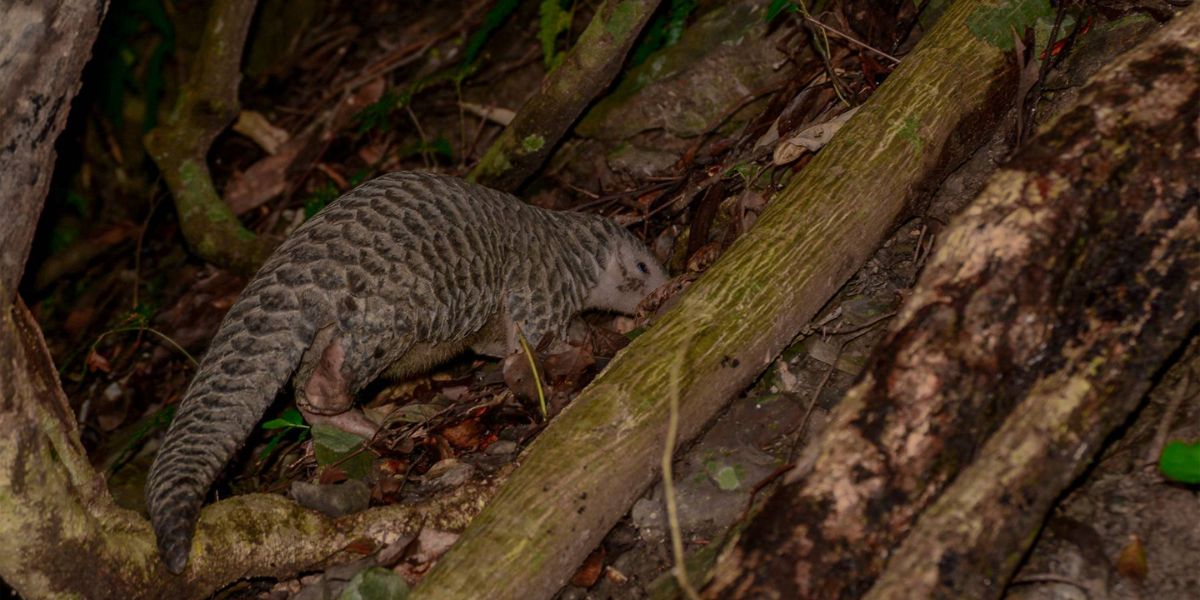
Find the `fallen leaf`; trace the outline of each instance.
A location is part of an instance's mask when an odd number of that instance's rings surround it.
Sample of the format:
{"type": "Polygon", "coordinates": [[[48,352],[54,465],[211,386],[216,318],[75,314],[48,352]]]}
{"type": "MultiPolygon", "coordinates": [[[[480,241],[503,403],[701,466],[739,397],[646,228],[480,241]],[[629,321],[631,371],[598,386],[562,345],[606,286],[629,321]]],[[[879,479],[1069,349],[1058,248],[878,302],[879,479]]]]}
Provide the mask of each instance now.
{"type": "Polygon", "coordinates": [[[89,352],[85,360],[86,364],[90,370],[111,373],[111,365],[107,359],[93,348],[89,352]]]}
{"type": "Polygon", "coordinates": [[[595,585],[603,571],[603,565],[606,553],[602,546],[591,553],[572,577],[570,581],[571,585],[583,588],[589,588],[595,585]]]}
{"type": "Polygon", "coordinates": [[[1120,550],[1116,560],[1116,570],[1123,576],[1139,582],[1143,581],[1148,573],[1148,565],[1145,549],[1139,537],[1135,534],[1130,534],[1128,543],[1120,550]]]}
{"type": "Polygon", "coordinates": [[[443,428],[440,432],[453,446],[466,450],[473,450],[479,447],[483,440],[484,428],[476,419],[468,419],[443,428]]]}
{"type": "Polygon", "coordinates": [[[291,137],[287,131],[275,126],[261,113],[251,110],[242,110],[233,126],[233,129],[251,139],[269,154],[274,155],[278,153],[280,149],[291,137]]]}
{"type": "Polygon", "coordinates": [[[855,107],[825,122],[813,125],[804,129],[797,134],[781,142],[776,146],[773,156],[773,164],[778,165],[783,165],[793,162],[806,152],[815,152],[824,146],[842,126],[848,120],[856,113],[859,107],[855,107]]]}
{"type": "Polygon", "coordinates": [[[515,111],[505,108],[488,106],[467,102],[461,102],[460,105],[465,111],[479,117],[497,124],[503,127],[507,127],[511,122],[515,116],[515,111]]]}

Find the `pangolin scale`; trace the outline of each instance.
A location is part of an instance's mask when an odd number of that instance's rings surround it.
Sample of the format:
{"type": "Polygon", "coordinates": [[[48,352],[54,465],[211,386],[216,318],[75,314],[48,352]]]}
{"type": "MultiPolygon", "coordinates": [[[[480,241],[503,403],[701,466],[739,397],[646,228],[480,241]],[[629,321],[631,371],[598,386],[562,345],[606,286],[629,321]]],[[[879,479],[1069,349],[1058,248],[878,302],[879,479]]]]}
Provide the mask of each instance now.
{"type": "Polygon", "coordinates": [[[616,223],[595,215],[549,211],[524,204],[512,196],[458,179],[429,173],[403,172],[378,177],[345,194],[302,225],[274,252],[226,315],[181,403],[150,472],[145,493],[160,552],[169,570],[179,574],[187,563],[195,522],[208,489],[285,385],[291,380],[299,407],[312,420],[350,410],[354,394],[381,375],[399,377],[417,373],[469,347],[481,353],[501,355],[514,351],[518,329],[534,345],[545,336],[561,336],[570,320],[582,310],[593,308],[631,313],[642,298],[666,279],[665,272],[640,242],[616,223]]]}

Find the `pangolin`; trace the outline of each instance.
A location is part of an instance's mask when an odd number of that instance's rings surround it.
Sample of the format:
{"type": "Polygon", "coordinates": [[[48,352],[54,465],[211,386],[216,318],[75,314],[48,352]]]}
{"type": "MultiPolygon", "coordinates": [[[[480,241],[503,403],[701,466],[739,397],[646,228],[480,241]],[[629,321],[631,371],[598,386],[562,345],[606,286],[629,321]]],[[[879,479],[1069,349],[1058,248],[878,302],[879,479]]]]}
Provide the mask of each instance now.
{"type": "MultiPolygon", "coordinates": [[[[291,381],[300,410],[311,420],[349,415],[355,393],[380,376],[402,377],[418,373],[468,348],[483,354],[505,355],[516,350],[518,332],[536,346],[547,336],[562,336],[572,318],[587,308],[632,313],[643,298],[667,279],[664,270],[642,243],[617,223],[596,215],[539,209],[510,196],[457,178],[429,173],[397,172],[368,181],[337,199],[295,230],[267,260],[226,315],[183,398],[149,474],[145,495],[160,554],[171,573],[181,573],[186,565],[197,517],[211,483],[244,442],[285,384],[291,381]]],[[[366,418],[356,411],[359,419],[331,420],[349,430],[366,418]]]]}

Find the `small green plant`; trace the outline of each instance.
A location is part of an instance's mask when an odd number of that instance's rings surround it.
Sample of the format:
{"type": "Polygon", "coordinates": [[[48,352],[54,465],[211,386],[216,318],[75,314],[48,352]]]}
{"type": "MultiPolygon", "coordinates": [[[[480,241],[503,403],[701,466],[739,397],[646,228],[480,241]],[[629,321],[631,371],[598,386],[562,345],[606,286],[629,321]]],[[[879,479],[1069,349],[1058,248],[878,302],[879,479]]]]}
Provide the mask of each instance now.
{"type": "MultiPolygon", "coordinates": [[[[331,182],[326,182],[317,187],[306,199],[303,205],[306,219],[310,218],[326,206],[341,196],[342,192],[331,182]]],[[[347,181],[348,186],[352,189],[368,179],[374,174],[372,170],[362,169],[354,173],[347,181]]]]}
{"type": "Polygon", "coordinates": [[[96,62],[104,72],[101,78],[100,104],[107,118],[116,125],[121,125],[124,117],[123,106],[127,89],[145,102],[145,108],[142,126],[145,132],[156,127],[159,106],[165,85],[166,60],[175,52],[174,28],[161,0],[126,0],[116,2],[110,7],[108,19],[95,52],[96,62]],[[144,37],[148,29],[156,38],[148,58],[141,58],[139,39],[144,37]]]}
{"type": "Polygon", "coordinates": [[[310,434],[310,428],[304,421],[300,412],[294,408],[287,408],[278,418],[267,421],[260,426],[264,430],[275,432],[259,454],[258,459],[261,463],[272,455],[285,439],[294,437],[296,442],[303,442],[310,434]]]}
{"type": "Polygon", "coordinates": [[[635,66],[641,64],[655,51],[675,44],[681,36],[688,19],[697,6],[696,0],[671,0],[670,4],[665,13],[654,17],[645,29],[642,35],[642,39],[635,48],[630,59],[630,65],[635,66]]]}
{"type": "Polygon", "coordinates": [[[1159,468],[1165,477],[1177,482],[1193,485],[1200,484],[1200,443],[1188,443],[1177,441],[1172,441],[1165,446],[1159,459],[1159,468]]]}
{"type": "Polygon", "coordinates": [[[339,196],[340,193],[336,186],[329,182],[326,182],[317,187],[306,199],[303,204],[305,217],[306,219],[310,218],[339,196]]]}
{"type": "Polygon", "coordinates": [[[461,67],[463,74],[470,71],[486,43],[500,26],[509,18],[518,5],[518,0],[500,0],[485,14],[482,26],[468,38],[461,67]]]}
{"type": "Polygon", "coordinates": [[[354,118],[358,125],[356,133],[361,134],[371,131],[387,131],[391,129],[391,116],[396,110],[407,106],[410,96],[398,94],[393,90],[387,90],[379,100],[362,109],[354,118]]]}
{"type": "Polygon", "coordinates": [[[448,140],[442,137],[438,137],[433,140],[420,142],[414,144],[405,149],[401,154],[406,157],[421,156],[432,157],[436,156],[441,157],[449,161],[453,161],[453,151],[448,140]]]}
{"type": "Polygon", "coordinates": [[[544,64],[548,71],[556,67],[563,57],[563,53],[558,51],[557,42],[560,37],[569,30],[573,16],[573,3],[569,0],[542,0],[539,6],[539,32],[538,36],[543,52],[544,64]]]}
{"type": "Polygon", "coordinates": [[[792,0],[773,0],[768,7],[765,17],[766,22],[771,23],[781,14],[798,12],[799,8],[792,0]]]}
{"type": "Polygon", "coordinates": [[[108,467],[107,471],[110,476],[115,473],[131,459],[135,456],[135,452],[144,440],[152,434],[160,430],[166,430],[173,418],[176,411],[176,405],[167,405],[152,414],[142,418],[117,452],[108,467]]]}
{"type": "Polygon", "coordinates": [[[748,188],[753,181],[757,170],[756,166],[751,163],[738,163],[729,168],[725,173],[725,177],[735,175],[742,179],[742,184],[748,188]]]}

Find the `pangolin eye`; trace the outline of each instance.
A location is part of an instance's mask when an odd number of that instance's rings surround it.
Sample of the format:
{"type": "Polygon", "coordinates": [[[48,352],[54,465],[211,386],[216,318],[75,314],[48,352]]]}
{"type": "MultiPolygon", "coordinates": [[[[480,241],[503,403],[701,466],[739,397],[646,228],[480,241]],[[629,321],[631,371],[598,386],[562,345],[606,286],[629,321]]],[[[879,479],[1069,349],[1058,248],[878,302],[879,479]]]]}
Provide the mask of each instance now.
{"type": "Polygon", "coordinates": [[[639,261],[636,266],[642,274],[649,274],[649,270],[645,262],[641,262],[639,261]]]}

